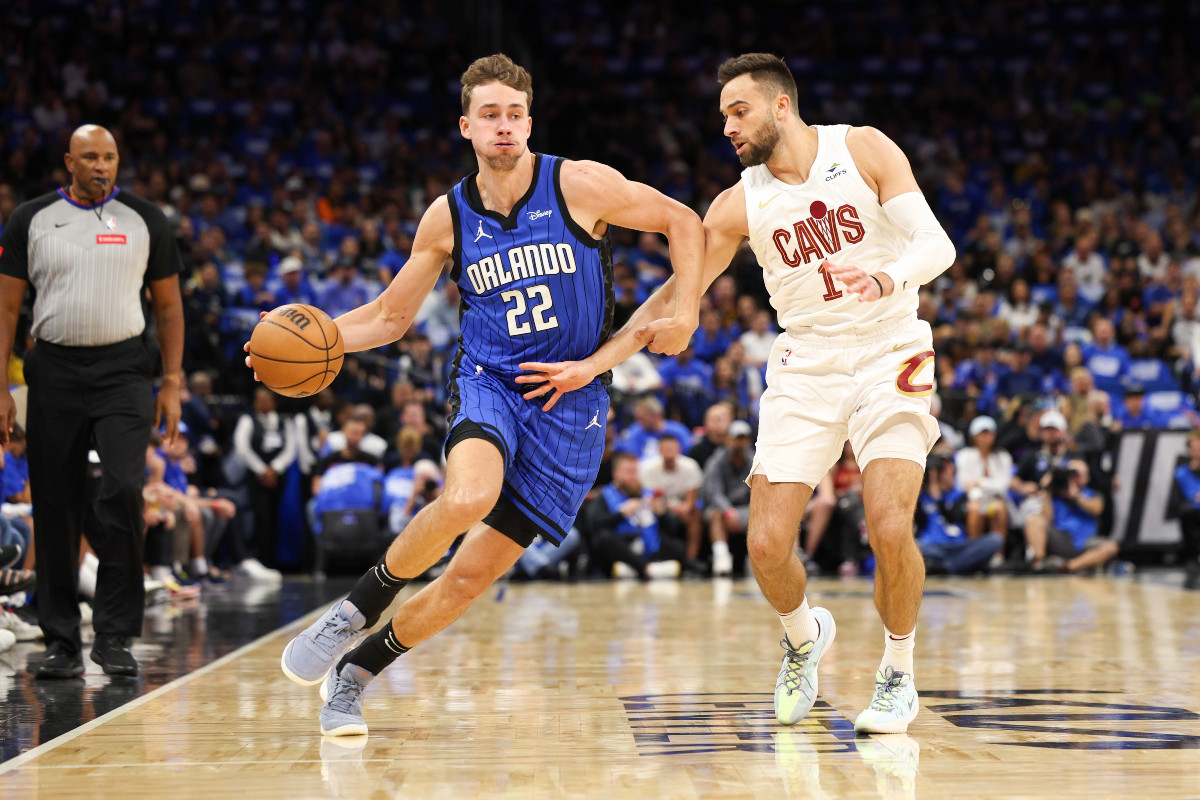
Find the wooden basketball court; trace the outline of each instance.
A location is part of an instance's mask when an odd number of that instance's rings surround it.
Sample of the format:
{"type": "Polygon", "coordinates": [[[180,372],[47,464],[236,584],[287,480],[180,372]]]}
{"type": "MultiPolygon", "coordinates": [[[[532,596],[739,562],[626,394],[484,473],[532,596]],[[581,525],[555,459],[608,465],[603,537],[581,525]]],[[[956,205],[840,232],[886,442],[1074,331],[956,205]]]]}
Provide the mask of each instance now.
{"type": "Polygon", "coordinates": [[[809,600],[832,609],[839,638],[820,666],[821,698],[811,717],[790,730],[774,723],[771,694],[780,658],[781,626],[752,581],[498,585],[452,628],[403,657],[372,685],[366,700],[369,737],[323,740],[317,727],[318,691],[289,683],[278,669],[281,649],[318,611],[0,766],[0,794],[6,797],[69,798],[510,798],[823,798],[1200,797],[1200,596],[1164,583],[1123,578],[930,580],[918,629],[916,677],[923,709],[907,735],[855,737],[851,721],[869,700],[883,638],[867,581],[814,580],[809,600]]]}

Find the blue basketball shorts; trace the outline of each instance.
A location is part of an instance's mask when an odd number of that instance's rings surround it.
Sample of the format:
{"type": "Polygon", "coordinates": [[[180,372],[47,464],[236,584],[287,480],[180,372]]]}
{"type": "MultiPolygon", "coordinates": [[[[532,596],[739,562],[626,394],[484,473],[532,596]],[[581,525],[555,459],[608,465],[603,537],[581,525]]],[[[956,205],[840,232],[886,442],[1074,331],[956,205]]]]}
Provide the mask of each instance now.
{"type": "Polygon", "coordinates": [[[521,394],[532,386],[515,383],[477,367],[463,354],[450,379],[452,410],[445,449],[447,453],[465,438],[483,438],[495,444],[504,457],[505,473],[500,499],[484,522],[525,547],[538,535],[558,546],[569,531],[589,490],[593,487],[604,451],[607,415],[610,401],[606,387],[598,381],[562,396],[549,412],[541,411],[545,397],[527,401],[521,394]]]}

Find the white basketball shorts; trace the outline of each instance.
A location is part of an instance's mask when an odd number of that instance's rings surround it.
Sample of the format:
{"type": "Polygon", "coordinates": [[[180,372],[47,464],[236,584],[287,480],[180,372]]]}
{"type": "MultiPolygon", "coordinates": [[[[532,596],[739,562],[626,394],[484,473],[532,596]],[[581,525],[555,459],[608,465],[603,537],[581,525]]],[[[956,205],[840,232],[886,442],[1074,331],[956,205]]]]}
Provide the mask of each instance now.
{"type": "Polygon", "coordinates": [[[867,331],[832,335],[783,333],[776,339],[767,368],[766,387],[760,403],[760,424],[755,459],[750,475],[764,474],[770,482],[799,482],[815,487],[840,456],[848,438],[861,469],[876,458],[901,458],[923,464],[940,434],[936,419],[930,414],[931,396],[936,386],[931,326],[913,316],[897,321],[883,323],[867,331]]]}

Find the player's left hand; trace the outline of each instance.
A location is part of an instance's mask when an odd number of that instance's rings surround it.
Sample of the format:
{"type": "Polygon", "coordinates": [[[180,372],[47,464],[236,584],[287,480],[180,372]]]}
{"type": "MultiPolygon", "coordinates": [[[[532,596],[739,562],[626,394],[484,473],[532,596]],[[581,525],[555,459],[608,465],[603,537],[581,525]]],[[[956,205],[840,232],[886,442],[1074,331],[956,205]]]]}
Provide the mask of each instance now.
{"type": "Polygon", "coordinates": [[[859,302],[870,302],[880,300],[892,291],[893,283],[890,277],[883,273],[872,275],[859,268],[852,265],[844,264],[838,265],[826,259],[821,264],[829,275],[842,283],[848,291],[858,296],[859,302]]]}
{"type": "Polygon", "coordinates": [[[655,320],[637,331],[635,335],[638,340],[644,342],[651,352],[669,356],[674,356],[686,349],[694,332],[698,326],[698,319],[676,317],[655,320]]]}
{"type": "Polygon", "coordinates": [[[517,376],[514,381],[523,384],[543,384],[522,395],[526,399],[535,399],[553,391],[549,399],[542,407],[542,411],[549,411],[565,393],[581,388],[591,382],[597,376],[583,361],[567,361],[554,363],[526,362],[519,364],[518,368],[531,373],[517,376]]]}

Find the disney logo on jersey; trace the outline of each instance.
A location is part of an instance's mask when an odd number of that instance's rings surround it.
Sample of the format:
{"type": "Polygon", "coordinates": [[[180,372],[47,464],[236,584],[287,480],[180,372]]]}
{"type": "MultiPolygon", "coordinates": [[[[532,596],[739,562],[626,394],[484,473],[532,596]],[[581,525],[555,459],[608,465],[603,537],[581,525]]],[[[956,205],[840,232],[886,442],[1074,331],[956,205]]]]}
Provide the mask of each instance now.
{"type": "Polygon", "coordinates": [[[843,168],[839,170],[841,166],[837,161],[826,171],[830,173],[825,179],[826,182],[831,181],[843,175],[847,174],[847,170],[843,168]]]}
{"type": "Polygon", "coordinates": [[[851,245],[861,242],[865,235],[865,227],[856,208],[849,204],[844,204],[832,211],[822,201],[816,200],[809,206],[810,217],[793,223],[792,231],[782,228],[774,230],[772,239],[784,262],[790,267],[795,267],[824,259],[841,250],[844,242],[851,245]]]}
{"type": "Polygon", "coordinates": [[[515,247],[505,252],[498,251],[471,264],[464,270],[475,292],[480,294],[525,278],[540,277],[559,274],[574,274],[577,269],[574,250],[569,243],[542,243],[515,247]]]}
{"type": "Polygon", "coordinates": [[[551,210],[538,210],[534,211],[526,211],[528,218],[531,222],[543,218],[551,216],[554,212],[551,210]]]}

